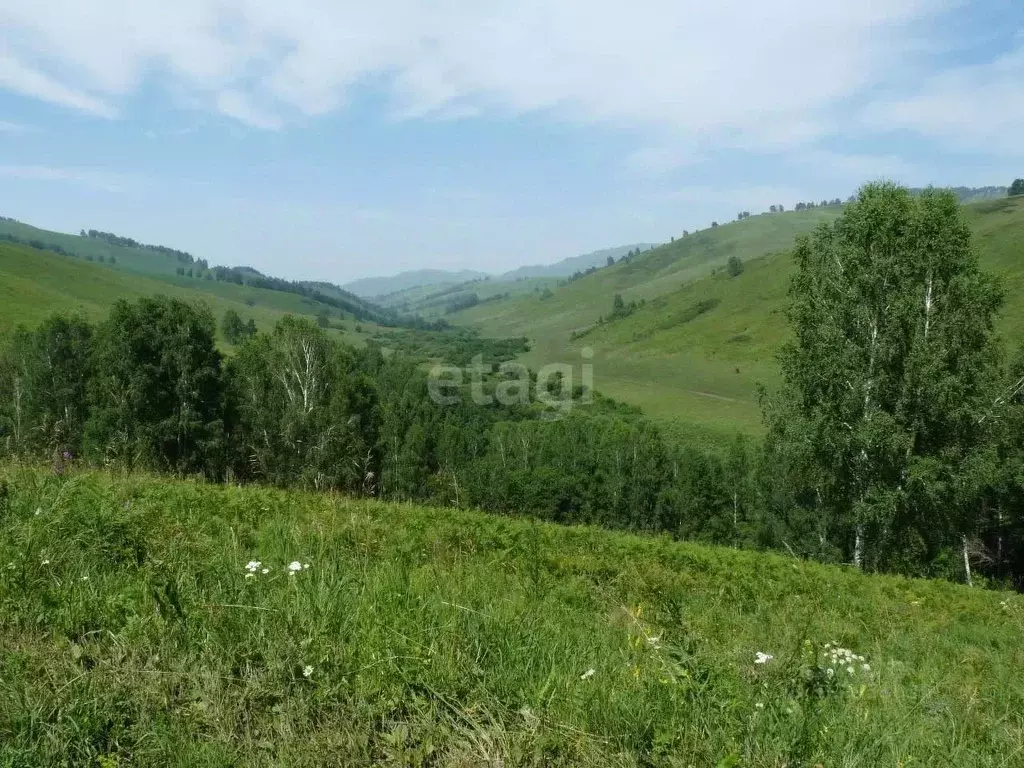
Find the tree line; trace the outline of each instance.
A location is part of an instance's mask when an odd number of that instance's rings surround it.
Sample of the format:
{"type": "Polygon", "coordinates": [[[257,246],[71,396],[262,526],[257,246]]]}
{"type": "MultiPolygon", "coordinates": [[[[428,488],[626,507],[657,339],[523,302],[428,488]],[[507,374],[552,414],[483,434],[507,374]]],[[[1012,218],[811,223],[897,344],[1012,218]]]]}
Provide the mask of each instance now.
{"type": "Polygon", "coordinates": [[[0,350],[0,447],[9,455],[93,464],[352,493],[652,532],[734,546],[767,548],[868,570],[1024,585],[1024,356],[1007,361],[993,329],[1002,298],[998,283],[980,269],[955,195],[929,190],[918,197],[890,184],[866,186],[839,219],[798,240],[788,314],[794,334],[780,355],[783,386],[762,396],[767,435],[758,441],[738,436],[722,450],[668,437],[641,414],[560,376],[544,381],[511,361],[522,339],[483,361],[487,340],[468,336],[459,343],[474,375],[454,405],[437,402],[418,355],[345,346],[306,318],[284,317],[270,333],[244,333],[232,358],[216,349],[214,320],[208,309],[164,297],[119,303],[99,326],[72,316],[55,315],[34,329],[17,329],[0,350]]]}
{"type": "MultiPolygon", "coordinates": [[[[738,544],[742,534],[735,500],[742,484],[735,472],[750,473],[749,463],[726,464],[699,451],[678,449],[636,412],[557,377],[544,382],[505,360],[521,348],[521,339],[480,367],[479,376],[456,405],[442,405],[430,397],[428,376],[415,357],[399,354],[385,356],[376,344],[361,350],[336,342],[308,318],[284,317],[271,332],[248,335],[229,360],[216,349],[214,319],[207,308],[161,297],[118,302],[99,326],[74,316],[54,315],[34,329],[18,328],[0,353],[0,444],[7,455],[93,465],[363,494],[392,499],[481,508],[560,521],[687,535],[705,530],[738,544]],[[684,511],[703,508],[714,498],[736,526],[684,520],[684,511]],[[595,399],[589,407],[553,408],[539,394],[542,389],[563,404],[595,399]],[[524,390],[511,400],[493,397],[497,391],[519,383],[524,390]],[[468,390],[477,385],[492,403],[479,406],[468,390]]],[[[742,498],[744,521],[750,503],[742,498]]]]}

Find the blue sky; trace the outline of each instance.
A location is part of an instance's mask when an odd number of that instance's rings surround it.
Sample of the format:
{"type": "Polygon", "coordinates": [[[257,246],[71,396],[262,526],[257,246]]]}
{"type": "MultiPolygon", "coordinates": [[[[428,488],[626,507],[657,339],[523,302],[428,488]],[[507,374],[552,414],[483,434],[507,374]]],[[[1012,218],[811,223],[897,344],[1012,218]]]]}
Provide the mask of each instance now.
{"type": "Polygon", "coordinates": [[[910,184],[1003,185],[1024,174],[1024,8],[1018,0],[793,0],[783,3],[688,0],[457,1],[199,0],[5,0],[0,6],[0,213],[64,232],[93,227],[188,250],[215,263],[251,265],[273,274],[338,281],[428,266],[502,271],[623,243],[654,241],[778,203],[849,195],[865,180],[886,177],[910,184]]]}

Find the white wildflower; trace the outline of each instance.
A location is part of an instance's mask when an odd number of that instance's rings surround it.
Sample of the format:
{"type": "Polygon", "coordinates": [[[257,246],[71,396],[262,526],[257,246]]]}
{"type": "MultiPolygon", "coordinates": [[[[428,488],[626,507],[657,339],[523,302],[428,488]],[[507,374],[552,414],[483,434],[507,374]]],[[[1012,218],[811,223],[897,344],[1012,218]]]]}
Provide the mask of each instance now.
{"type": "Polygon", "coordinates": [[[245,574],[245,578],[248,579],[256,577],[254,576],[256,575],[252,572],[249,572],[245,574]]]}
{"type": "Polygon", "coordinates": [[[41,508],[37,508],[35,511],[35,516],[39,516],[43,513],[42,512],[41,508]]]}
{"type": "Polygon", "coordinates": [[[867,673],[871,671],[871,668],[869,664],[865,663],[863,664],[862,665],[862,670],[867,673]]]}
{"type": "Polygon", "coordinates": [[[303,569],[308,569],[310,568],[310,564],[308,563],[304,563],[303,565],[303,569]]]}
{"type": "Polygon", "coordinates": [[[262,568],[261,571],[261,573],[265,575],[268,574],[269,574],[269,568],[262,568]]]}
{"type": "Polygon", "coordinates": [[[41,565],[45,566],[50,564],[51,561],[49,559],[45,559],[41,561],[41,565]]]}
{"type": "Polygon", "coordinates": [[[581,675],[580,680],[587,680],[594,676],[595,672],[595,669],[591,668],[581,675]]]}
{"type": "Polygon", "coordinates": [[[834,674],[834,669],[830,667],[826,669],[826,672],[827,676],[832,677],[834,674]]]}
{"type": "Polygon", "coordinates": [[[760,665],[765,664],[771,661],[774,657],[773,655],[758,651],[755,655],[754,663],[760,665]]]}
{"type": "Polygon", "coordinates": [[[307,679],[311,677],[315,669],[309,665],[305,665],[302,671],[303,675],[307,679]]]}
{"type": "Polygon", "coordinates": [[[853,675],[855,670],[853,666],[847,666],[847,671],[849,675],[853,675]]]}
{"type": "Polygon", "coordinates": [[[80,577],[81,582],[82,581],[87,581],[89,580],[89,576],[88,575],[84,575],[80,577]]]}
{"type": "Polygon", "coordinates": [[[260,561],[252,560],[246,564],[246,569],[251,573],[253,573],[261,568],[262,563],[260,561]]]}
{"type": "Polygon", "coordinates": [[[294,573],[302,570],[302,564],[298,561],[293,561],[286,567],[290,572],[294,573]]]}
{"type": "Polygon", "coordinates": [[[755,702],[755,707],[760,710],[764,710],[764,704],[761,702],[757,702],[756,704],[755,702]]]}

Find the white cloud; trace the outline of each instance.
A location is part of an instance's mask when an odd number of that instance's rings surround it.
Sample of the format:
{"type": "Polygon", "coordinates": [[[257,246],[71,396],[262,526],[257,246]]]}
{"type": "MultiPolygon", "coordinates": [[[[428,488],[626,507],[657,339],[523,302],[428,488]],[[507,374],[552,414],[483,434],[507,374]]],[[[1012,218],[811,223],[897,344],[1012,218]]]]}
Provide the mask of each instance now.
{"type": "Polygon", "coordinates": [[[0,87],[45,101],[80,110],[104,117],[114,117],[114,110],[102,101],[76,89],[67,87],[56,80],[26,65],[15,59],[0,53],[0,87]]]}
{"type": "Polygon", "coordinates": [[[28,127],[20,124],[7,121],[0,120],[0,133],[15,134],[21,134],[30,131],[28,127]]]}
{"type": "Polygon", "coordinates": [[[990,62],[957,68],[940,73],[925,81],[916,91],[892,97],[869,107],[865,112],[864,121],[870,127],[877,130],[905,129],[938,140],[953,150],[1017,156],[1024,156],[1024,144],[1021,140],[1021,127],[1024,123],[1024,38],[1016,48],[990,62]]]}
{"type": "Polygon", "coordinates": [[[248,98],[242,93],[232,90],[225,90],[217,97],[216,106],[220,113],[254,127],[270,130],[279,130],[283,125],[283,121],[275,116],[265,113],[251,105],[248,98]]]}
{"type": "Polygon", "coordinates": [[[129,180],[123,175],[95,169],[54,167],[37,165],[0,165],[0,177],[4,177],[30,181],[60,182],[71,183],[106,192],[123,192],[125,182],[129,180]]]}
{"type": "Polygon", "coordinates": [[[456,0],[380,0],[371,4],[340,0],[175,0],[49,0],[5,0],[0,17],[0,86],[107,117],[112,107],[150,77],[162,76],[201,105],[258,127],[275,128],[298,115],[320,115],[343,107],[353,87],[372,79],[387,85],[397,116],[465,116],[484,110],[508,113],[549,110],[574,121],[601,121],[668,131],[685,144],[769,148],[812,140],[835,129],[831,110],[849,96],[881,82],[910,47],[903,44],[907,25],[944,9],[951,0],[799,0],[776,4],[753,0],[637,0],[626,7],[610,0],[496,0],[467,3],[456,0]]]}

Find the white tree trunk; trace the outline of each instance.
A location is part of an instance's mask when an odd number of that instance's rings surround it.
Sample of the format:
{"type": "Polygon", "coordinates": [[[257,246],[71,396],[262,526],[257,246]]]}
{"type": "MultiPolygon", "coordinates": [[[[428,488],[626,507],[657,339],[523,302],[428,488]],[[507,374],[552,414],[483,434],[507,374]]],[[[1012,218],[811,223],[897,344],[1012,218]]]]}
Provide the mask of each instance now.
{"type": "Polygon", "coordinates": [[[855,529],[854,565],[861,571],[863,567],[863,526],[858,524],[855,529]]]}
{"type": "Polygon", "coordinates": [[[733,498],[733,513],[734,535],[734,548],[736,545],[735,539],[738,535],[738,494],[734,489],[733,498]]]}
{"type": "Polygon", "coordinates": [[[971,569],[968,552],[967,540],[966,535],[962,535],[962,550],[965,573],[966,584],[969,586],[973,586],[971,569]]]}

